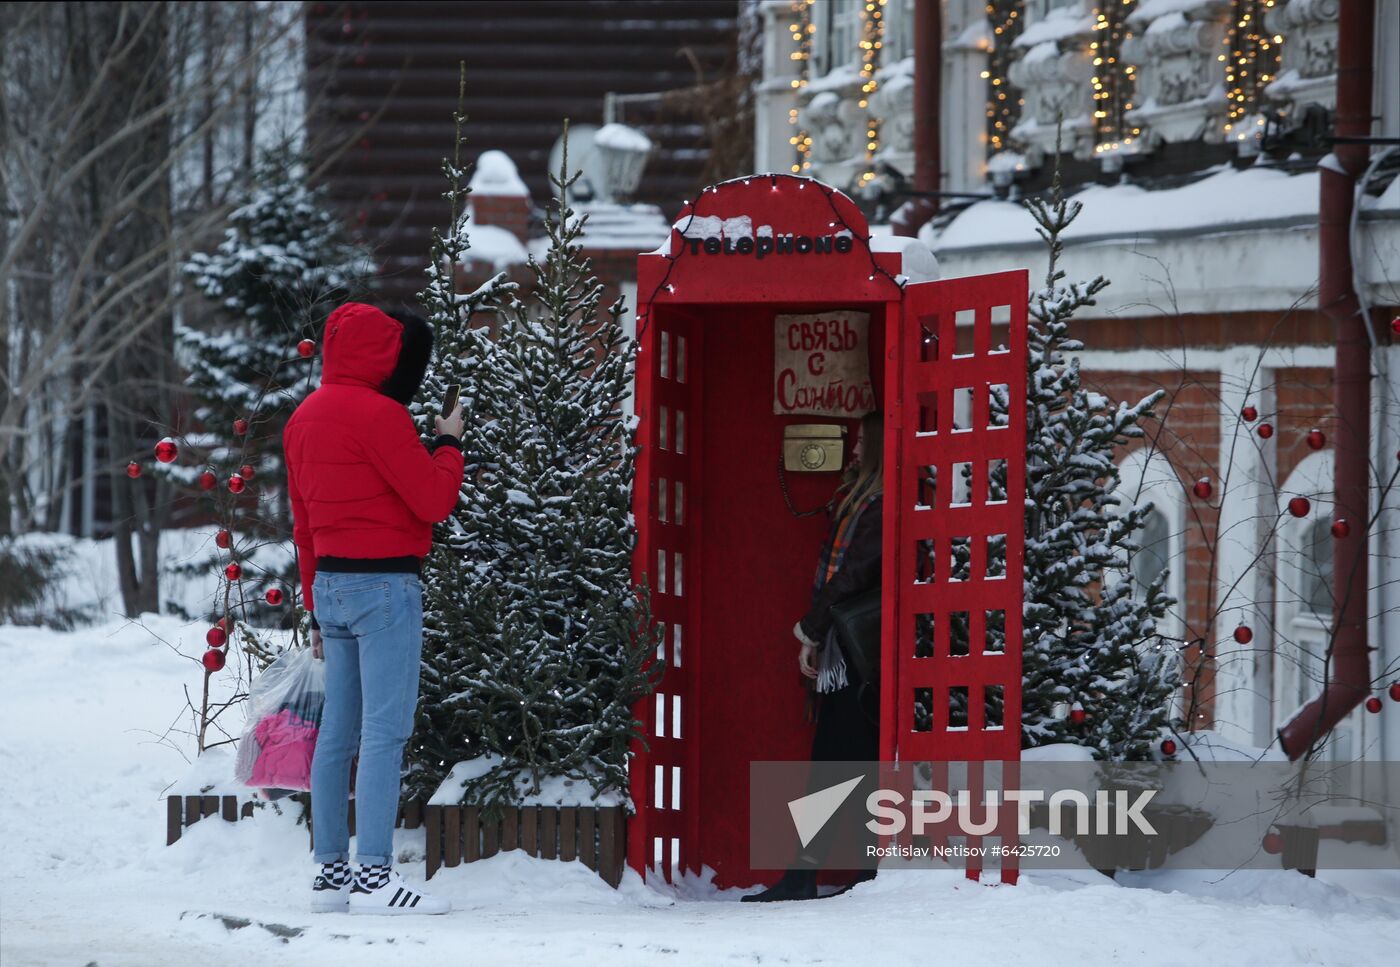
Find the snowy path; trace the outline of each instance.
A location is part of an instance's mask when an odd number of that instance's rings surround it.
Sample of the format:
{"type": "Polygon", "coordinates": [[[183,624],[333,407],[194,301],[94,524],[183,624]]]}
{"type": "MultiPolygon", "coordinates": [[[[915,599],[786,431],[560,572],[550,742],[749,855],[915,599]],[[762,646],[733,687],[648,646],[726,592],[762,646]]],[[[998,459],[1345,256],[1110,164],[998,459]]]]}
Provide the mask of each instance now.
{"type": "MultiPolygon", "coordinates": [[[[1142,877],[1138,890],[1102,879],[1039,877],[1015,888],[981,887],[935,873],[889,873],[843,897],[807,904],[760,905],[675,899],[630,880],[614,892],[581,867],[506,855],[439,875],[430,886],[451,897],[457,910],[445,917],[386,922],[303,912],[310,865],[305,829],[267,812],[238,824],[201,822],[177,846],[165,848],[162,790],[187,770],[179,754],[152,741],[178,713],[181,685],[198,686],[195,670],[139,628],[116,624],[69,634],[0,627],[0,822],[8,855],[0,892],[0,962],[6,966],[77,965],[152,967],[276,962],[280,965],[593,964],[889,964],[1186,965],[1393,964],[1400,945],[1400,874],[1369,875],[1363,896],[1292,874],[1239,874],[1212,885],[1213,876],[1142,877]],[[209,913],[302,929],[285,941],[257,925],[231,930],[209,913]]],[[[154,618],[152,626],[192,656],[202,650],[202,628],[154,618]]],[[[421,848],[422,831],[400,832],[399,851],[421,848]]]]}

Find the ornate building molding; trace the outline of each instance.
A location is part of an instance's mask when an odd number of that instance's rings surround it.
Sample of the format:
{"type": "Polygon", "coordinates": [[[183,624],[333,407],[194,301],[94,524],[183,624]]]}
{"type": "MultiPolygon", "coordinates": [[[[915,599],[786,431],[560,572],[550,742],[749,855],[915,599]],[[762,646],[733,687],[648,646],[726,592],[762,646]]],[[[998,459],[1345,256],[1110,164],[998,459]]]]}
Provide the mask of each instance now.
{"type": "Polygon", "coordinates": [[[1289,116],[1297,116],[1308,104],[1318,104],[1331,111],[1336,106],[1337,23],[1341,0],[1277,0],[1276,5],[1268,12],[1265,21],[1270,30],[1283,37],[1282,73],[1266,89],[1267,94],[1289,116]]]}
{"type": "Polygon", "coordinates": [[[1201,139],[1216,143],[1223,141],[1223,120],[1228,109],[1224,82],[1225,70],[1220,60],[1232,6],[1227,0],[1201,0],[1196,5],[1154,16],[1152,4],[1145,5],[1127,19],[1134,33],[1124,44],[1123,55],[1128,66],[1137,73],[1139,105],[1127,113],[1127,119],[1140,128],[1141,150],[1149,150],[1164,142],[1177,142],[1201,139]]]}

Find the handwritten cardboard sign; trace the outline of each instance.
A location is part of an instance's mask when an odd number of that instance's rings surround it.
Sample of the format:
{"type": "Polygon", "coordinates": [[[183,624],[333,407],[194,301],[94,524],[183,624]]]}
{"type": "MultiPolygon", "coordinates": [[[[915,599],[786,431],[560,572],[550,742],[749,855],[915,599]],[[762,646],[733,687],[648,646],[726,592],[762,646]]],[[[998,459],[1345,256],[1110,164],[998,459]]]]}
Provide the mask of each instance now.
{"type": "Polygon", "coordinates": [[[844,310],[809,314],[782,314],[775,317],[775,359],[774,414],[797,414],[857,419],[875,408],[875,396],[870,377],[869,358],[869,313],[844,310]]]}

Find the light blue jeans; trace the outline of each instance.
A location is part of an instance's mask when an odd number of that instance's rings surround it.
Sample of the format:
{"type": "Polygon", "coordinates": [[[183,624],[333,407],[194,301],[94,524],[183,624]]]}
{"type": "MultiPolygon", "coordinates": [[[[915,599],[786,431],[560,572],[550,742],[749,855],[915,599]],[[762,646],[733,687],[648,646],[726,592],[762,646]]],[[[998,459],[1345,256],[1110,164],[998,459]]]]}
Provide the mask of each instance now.
{"type": "Polygon", "coordinates": [[[356,860],[362,864],[391,864],[405,742],[413,732],[418,695],[422,641],[422,585],[417,575],[406,573],[352,573],[318,572],[313,583],[315,610],[321,630],[326,667],[326,698],[312,765],[312,814],[315,861],[325,863],[349,859],[347,812],[351,761],[358,747],[359,757],[355,790],[357,839],[356,860]]]}

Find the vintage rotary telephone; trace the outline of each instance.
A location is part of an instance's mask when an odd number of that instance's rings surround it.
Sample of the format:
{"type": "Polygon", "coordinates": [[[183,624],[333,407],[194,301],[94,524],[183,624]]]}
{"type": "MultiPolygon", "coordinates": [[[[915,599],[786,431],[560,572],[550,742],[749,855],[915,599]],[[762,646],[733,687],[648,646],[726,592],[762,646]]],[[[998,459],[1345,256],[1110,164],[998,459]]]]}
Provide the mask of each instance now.
{"type": "Polygon", "coordinates": [[[811,516],[830,509],[831,501],[812,510],[800,511],[793,505],[786,479],[786,471],[809,473],[839,472],[844,468],[846,428],[835,424],[792,424],[784,427],[783,449],[778,461],[778,475],[784,501],[790,513],[797,518],[811,516]]]}

